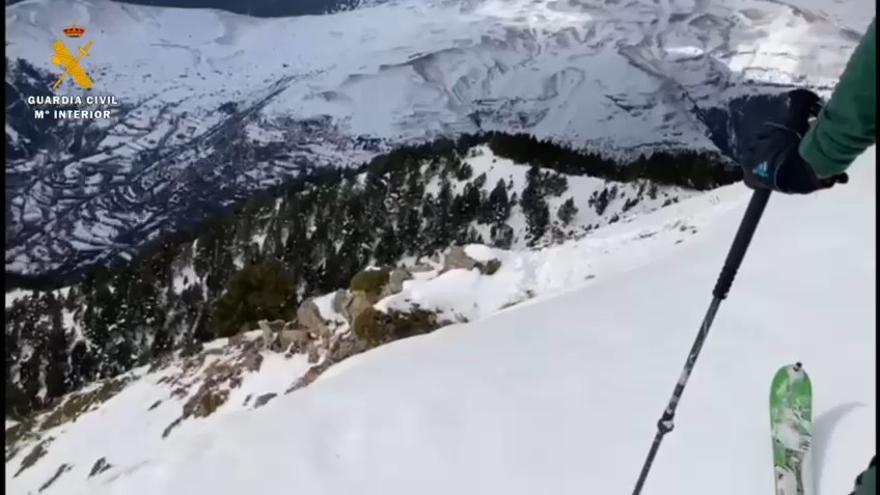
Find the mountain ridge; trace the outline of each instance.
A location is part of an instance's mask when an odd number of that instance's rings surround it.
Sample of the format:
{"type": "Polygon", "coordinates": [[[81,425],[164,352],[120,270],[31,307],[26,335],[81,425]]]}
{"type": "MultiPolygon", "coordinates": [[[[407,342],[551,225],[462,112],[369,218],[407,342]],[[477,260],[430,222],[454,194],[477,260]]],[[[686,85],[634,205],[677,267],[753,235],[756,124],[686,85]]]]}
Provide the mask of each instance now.
{"type": "Polygon", "coordinates": [[[735,120],[759,121],[771,111],[759,103],[794,85],[809,85],[827,94],[844,61],[840,54],[853,46],[851,11],[802,15],[803,8],[756,0],[738,4],[641,3],[625,12],[614,4],[473,1],[465,3],[396,1],[323,16],[259,19],[222,12],[135,6],[102,0],[55,5],[45,0],[32,0],[7,7],[7,64],[28,63],[32,69],[7,72],[7,88],[18,88],[21,96],[51,82],[54,69],[46,48],[61,27],[75,17],[95,36],[95,51],[87,63],[101,85],[124,102],[115,121],[87,125],[85,129],[58,122],[36,130],[26,104],[7,98],[7,108],[20,108],[7,125],[7,151],[20,157],[7,163],[8,213],[6,271],[23,275],[61,273],[131,255],[142,244],[178,232],[191,219],[208,218],[213,210],[295,177],[304,169],[330,165],[353,166],[397,146],[478,131],[524,132],[597,153],[624,157],[676,147],[729,152],[734,159],[745,137],[735,120]],[[40,132],[57,136],[52,146],[29,145],[40,132]],[[741,116],[737,112],[746,108],[757,113],[741,116]],[[400,29],[386,29],[391,18],[400,29]]]}

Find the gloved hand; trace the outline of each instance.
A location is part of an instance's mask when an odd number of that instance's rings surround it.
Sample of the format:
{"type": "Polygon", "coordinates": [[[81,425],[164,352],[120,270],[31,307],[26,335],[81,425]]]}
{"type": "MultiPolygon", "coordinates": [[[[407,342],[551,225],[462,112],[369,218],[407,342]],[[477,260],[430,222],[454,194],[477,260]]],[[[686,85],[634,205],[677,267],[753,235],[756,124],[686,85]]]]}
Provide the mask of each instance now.
{"type": "Polygon", "coordinates": [[[766,122],[743,163],[745,183],[753,189],[769,189],[785,193],[804,194],[832,187],[836,182],[845,183],[849,178],[844,174],[828,178],[818,178],[811,165],[801,158],[798,150],[801,140],[809,128],[809,119],[818,115],[821,105],[821,99],[810,90],[798,89],[788,93],[788,109],[783,123],[766,122]]]}

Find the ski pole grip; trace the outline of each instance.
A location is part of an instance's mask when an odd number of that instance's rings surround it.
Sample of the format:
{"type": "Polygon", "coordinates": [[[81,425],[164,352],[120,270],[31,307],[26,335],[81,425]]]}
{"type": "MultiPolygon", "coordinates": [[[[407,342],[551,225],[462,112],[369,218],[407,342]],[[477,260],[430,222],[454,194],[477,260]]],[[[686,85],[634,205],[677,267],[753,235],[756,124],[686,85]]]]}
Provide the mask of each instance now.
{"type": "Polygon", "coordinates": [[[713,296],[719,300],[725,299],[736,275],[771,194],[771,189],[757,189],[753,193],[743,218],[736,233],[735,237],[713,291],[713,296]]]}

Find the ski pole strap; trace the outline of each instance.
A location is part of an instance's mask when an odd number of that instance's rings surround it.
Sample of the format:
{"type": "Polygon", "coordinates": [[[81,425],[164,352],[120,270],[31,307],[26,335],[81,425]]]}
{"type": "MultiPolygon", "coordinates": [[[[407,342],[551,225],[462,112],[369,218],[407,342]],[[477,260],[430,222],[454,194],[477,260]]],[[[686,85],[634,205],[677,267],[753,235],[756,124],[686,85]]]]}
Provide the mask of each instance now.
{"type": "Polygon", "coordinates": [[[665,409],[663,414],[658,421],[657,426],[659,432],[663,435],[672,431],[674,427],[674,411],[669,409],[665,409]]]}
{"type": "Polygon", "coordinates": [[[713,291],[713,297],[720,299],[725,299],[743,259],[771,193],[771,189],[757,189],[753,193],[744,215],[713,291]]]}

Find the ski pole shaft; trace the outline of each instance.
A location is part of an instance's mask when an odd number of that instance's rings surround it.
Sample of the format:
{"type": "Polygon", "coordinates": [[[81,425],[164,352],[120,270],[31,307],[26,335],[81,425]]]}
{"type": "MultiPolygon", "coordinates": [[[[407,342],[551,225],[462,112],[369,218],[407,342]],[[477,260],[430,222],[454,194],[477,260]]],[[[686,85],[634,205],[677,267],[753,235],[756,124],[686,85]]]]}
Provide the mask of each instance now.
{"type": "Polygon", "coordinates": [[[639,495],[643,487],[664,435],[672,431],[674,424],[674,415],[684,390],[721,302],[727,295],[753,236],[771,193],[770,189],[759,189],[753,193],[712,293],[713,297],[695,340],[689,352],[682,372],[667,406],[657,424],[657,431],[654,438],[634,489],[633,495],[639,495]]]}

